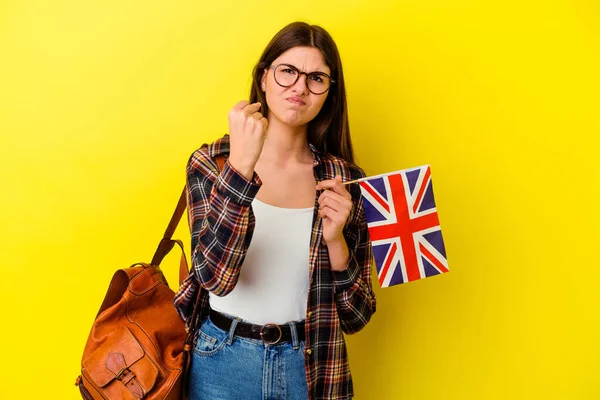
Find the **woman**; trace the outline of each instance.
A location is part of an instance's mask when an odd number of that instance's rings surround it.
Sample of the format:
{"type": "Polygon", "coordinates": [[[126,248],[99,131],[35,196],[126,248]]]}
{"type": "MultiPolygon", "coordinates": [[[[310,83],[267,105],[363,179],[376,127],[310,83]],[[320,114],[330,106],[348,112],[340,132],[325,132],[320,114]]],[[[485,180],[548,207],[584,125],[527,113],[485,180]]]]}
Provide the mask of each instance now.
{"type": "Polygon", "coordinates": [[[349,133],[344,81],[338,50],[330,35],[320,27],[297,22],[284,27],[269,43],[254,70],[250,100],[237,103],[229,113],[229,134],[209,145],[205,145],[193,153],[187,166],[188,214],[192,238],[193,273],[183,283],[175,299],[176,308],[189,325],[194,299],[199,294],[200,319],[196,325],[197,333],[188,386],[190,399],[350,399],[354,394],[343,333],[350,334],[363,329],[375,311],[376,301],[370,280],[372,252],[359,187],[341,183],[364,177],[364,171],[353,164],[353,152],[349,133]],[[215,160],[226,156],[222,171],[215,160]]]}

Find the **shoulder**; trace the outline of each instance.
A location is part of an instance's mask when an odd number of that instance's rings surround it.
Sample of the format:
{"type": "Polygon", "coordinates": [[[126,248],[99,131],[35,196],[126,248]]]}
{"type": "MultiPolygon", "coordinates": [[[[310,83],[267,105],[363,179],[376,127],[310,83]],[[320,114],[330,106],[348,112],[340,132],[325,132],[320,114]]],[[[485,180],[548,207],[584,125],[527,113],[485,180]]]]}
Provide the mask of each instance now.
{"type": "Polygon", "coordinates": [[[324,171],[325,179],[331,179],[337,175],[341,175],[344,182],[346,181],[358,179],[365,177],[366,175],[364,171],[361,167],[342,158],[334,155],[329,154],[325,155],[321,154],[321,161],[324,166],[324,171]]]}
{"type": "Polygon", "coordinates": [[[190,170],[205,171],[213,171],[218,173],[218,167],[215,158],[220,155],[228,155],[230,151],[230,146],[229,135],[225,134],[224,136],[210,143],[206,143],[192,153],[188,160],[187,168],[189,173],[190,170]]]}

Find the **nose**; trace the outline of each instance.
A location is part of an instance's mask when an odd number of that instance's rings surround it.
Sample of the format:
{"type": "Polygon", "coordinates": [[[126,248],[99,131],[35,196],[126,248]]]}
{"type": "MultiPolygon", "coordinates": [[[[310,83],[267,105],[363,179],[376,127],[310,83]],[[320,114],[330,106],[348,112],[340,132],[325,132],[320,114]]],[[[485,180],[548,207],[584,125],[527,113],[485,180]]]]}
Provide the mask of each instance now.
{"type": "Polygon", "coordinates": [[[298,93],[307,94],[308,90],[307,80],[308,76],[306,73],[301,72],[299,77],[295,84],[291,87],[292,91],[298,93]]]}

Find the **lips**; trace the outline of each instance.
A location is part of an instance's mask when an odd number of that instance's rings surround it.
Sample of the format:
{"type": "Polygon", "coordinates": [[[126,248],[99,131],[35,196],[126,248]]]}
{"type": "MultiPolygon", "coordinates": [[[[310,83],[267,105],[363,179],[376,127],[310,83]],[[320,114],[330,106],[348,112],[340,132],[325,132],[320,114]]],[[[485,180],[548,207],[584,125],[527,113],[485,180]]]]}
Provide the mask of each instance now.
{"type": "Polygon", "coordinates": [[[290,102],[295,105],[301,106],[306,104],[301,98],[296,96],[291,96],[293,97],[288,97],[286,100],[290,102]]]}

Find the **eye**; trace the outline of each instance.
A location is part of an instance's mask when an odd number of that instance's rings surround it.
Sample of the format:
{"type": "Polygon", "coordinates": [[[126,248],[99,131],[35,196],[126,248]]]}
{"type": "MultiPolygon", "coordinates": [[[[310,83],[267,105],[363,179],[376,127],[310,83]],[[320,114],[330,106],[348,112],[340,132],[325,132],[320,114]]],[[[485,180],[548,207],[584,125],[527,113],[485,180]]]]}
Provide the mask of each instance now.
{"type": "Polygon", "coordinates": [[[290,74],[294,74],[296,73],[295,70],[294,70],[290,68],[284,68],[281,70],[285,73],[290,74]]]}
{"type": "Polygon", "coordinates": [[[310,78],[312,80],[321,83],[324,81],[323,76],[322,76],[318,74],[314,74],[316,75],[311,75],[310,78]]]}

